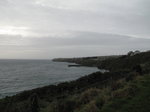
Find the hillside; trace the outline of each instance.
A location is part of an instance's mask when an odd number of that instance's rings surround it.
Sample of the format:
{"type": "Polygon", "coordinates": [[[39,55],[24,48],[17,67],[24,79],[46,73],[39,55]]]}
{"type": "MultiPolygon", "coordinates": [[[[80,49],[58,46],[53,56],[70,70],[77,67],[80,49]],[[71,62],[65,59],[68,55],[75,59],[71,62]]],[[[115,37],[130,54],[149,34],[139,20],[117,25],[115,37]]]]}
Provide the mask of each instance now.
{"type": "Polygon", "coordinates": [[[23,92],[14,96],[5,98],[0,100],[0,112],[149,112],[150,110],[150,93],[149,95],[150,89],[150,52],[144,52],[132,56],[128,55],[120,56],[112,56],[108,58],[102,59],[97,58],[95,59],[89,57],[87,58],[81,58],[77,58],[71,61],[68,61],[87,66],[96,66],[101,69],[101,68],[109,70],[111,72],[100,73],[102,72],[97,72],[80,78],[74,81],[67,82],[61,83],[57,85],[52,85],[23,92]]]}

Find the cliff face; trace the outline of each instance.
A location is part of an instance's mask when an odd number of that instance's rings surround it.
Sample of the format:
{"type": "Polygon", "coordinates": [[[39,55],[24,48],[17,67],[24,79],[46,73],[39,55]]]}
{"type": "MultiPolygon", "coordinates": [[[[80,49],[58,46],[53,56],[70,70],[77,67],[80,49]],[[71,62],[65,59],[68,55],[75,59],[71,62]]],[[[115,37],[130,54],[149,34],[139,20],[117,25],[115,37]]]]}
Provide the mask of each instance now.
{"type": "Polygon", "coordinates": [[[131,56],[121,56],[108,58],[100,61],[96,60],[98,58],[84,58],[69,59],[73,62],[88,65],[93,66],[97,66],[106,69],[110,69],[110,72],[105,73],[97,72],[80,78],[74,81],[69,82],[61,83],[57,85],[51,85],[41,88],[39,88],[28,91],[23,92],[14,96],[5,98],[0,100],[0,112],[69,112],[121,112],[149,112],[150,108],[149,109],[150,101],[149,103],[150,94],[149,96],[150,88],[150,52],[146,52],[131,56]]]}

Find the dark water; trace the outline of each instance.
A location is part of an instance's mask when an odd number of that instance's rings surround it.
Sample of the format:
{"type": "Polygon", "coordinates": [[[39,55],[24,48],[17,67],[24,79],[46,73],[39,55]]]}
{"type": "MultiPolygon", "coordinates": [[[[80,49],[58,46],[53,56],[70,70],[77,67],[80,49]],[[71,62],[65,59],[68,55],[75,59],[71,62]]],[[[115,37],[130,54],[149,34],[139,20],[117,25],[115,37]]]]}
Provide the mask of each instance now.
{"type": "Polygon", "coordinates": [[[31,89],[39,87],[46,86],[44,85],[54,84],[65,81],[73,80],[85,75],[98,71],[98,69],[97,68],[87,67],[73,67],[69,68],[68,65],[68,63],[62,62],[53,62],[50,60],[0,60],[0,98],[7,96],[13,95],[17,93],[22,91],[31,89]]]}

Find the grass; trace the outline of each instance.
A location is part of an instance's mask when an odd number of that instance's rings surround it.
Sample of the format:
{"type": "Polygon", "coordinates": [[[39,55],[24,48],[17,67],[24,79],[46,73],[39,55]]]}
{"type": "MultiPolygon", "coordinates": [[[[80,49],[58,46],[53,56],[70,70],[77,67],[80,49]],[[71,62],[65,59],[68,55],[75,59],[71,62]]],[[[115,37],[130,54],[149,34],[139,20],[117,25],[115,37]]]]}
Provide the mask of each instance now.
{"type": "MultiPolygon", "coordinates": [[[[149,108],[150,104],[150,75],[148,75],[144,76],[139,78],[139,76],[135,81],[131,82],[130,82],[128,86],[135,85],[134,86],[134,87],[132,86],[132,89],[139,90],[134,92],[136,93],[132,96],[130,96],[130,94],[126,96],[124,96],[117,98],[113,98],[112,101],[107,104],[102,108],[101,112],[149,112],[150,110],[150,106],[149,108]]],[[[127,86],[126,84],[125,88],[127,86]]],[[[125,90],[124,92],[126,92],[125,90]]]]}

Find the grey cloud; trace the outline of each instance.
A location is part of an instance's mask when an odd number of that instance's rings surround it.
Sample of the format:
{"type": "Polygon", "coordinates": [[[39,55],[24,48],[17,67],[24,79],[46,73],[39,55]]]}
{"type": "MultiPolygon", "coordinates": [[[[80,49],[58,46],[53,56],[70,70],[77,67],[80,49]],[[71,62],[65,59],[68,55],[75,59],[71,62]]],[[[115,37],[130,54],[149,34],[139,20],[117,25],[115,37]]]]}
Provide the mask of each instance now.
{"type": "Polygon", "coordinates": [[[11,37],[10,35],[7,40],[5,37],[2,37],[6,39],[6,40],[13,41],[13,39],[17,38],[18,39],[17,43],[18,42],[23,44],[19,44],[1,45],[0,48],[1,53],[5,52],[5,54],[12,54],[11,57],[24,58],[45,58],[64,57],[86,56],[101,55],[121,54],[124,54],[130,50],[146,50],[150,49],[149,45],[150,41],[150,39],[135,38],[128,36],[124,35],[110,34],[103,34],[95,32],[72,32],[72,36],[70,35],[69,37],[63,38],[54,37],[48,38],[50,37],[36,38],[23,38],[18,36],[11,37]]]}
{"type": "Polygon", "coordinates": [[[109,0],[103,1],[95,0],[91,2],[85,8],[91,7],[90,9],[85,11],[83,10],[78,10],[78,7],[74,7],[74,10],[61,9],[52,7],[43,7],[39,5],[35,4],[33,0],[29,1],[26,1],[14,0],[14,3],[12,2],[11,1],[9,7],[5,7],[1,13],[1,19],[2,19],[1,23],[16,25],[21,25],[31,27],[35,33],[40,34],[35,29],[41,30],[41,35],[44,35],[45,31],[46,32],[61,30],[69,30],[94,31],[103,33],[109,33],[109,32],[113,33],[136,35],[136,36],[149,38],[149,25],[150,27],[149,18],[150,16],[148,16],[149,8],[145,7],[148,3],[147,4],[148,0],[142,0],[143,1],[141,4],[141,0],[136,0],[131,1],[127,0],[126,1],[124,0],[120,2],[119,1],[115,2],[117,0],[109,0]],[[95,9],[96,6],[96,10],[93,11],[92,9],[95,9]]]}
{"type": "Polygon", "coordinates": [[[110,34],[91,32],[72,32],[72,36],[65,38],[52,38],[47,37],[43,38],[32,38],[31,41],[33,41],[33,45],[42,46],[74,46],[117,46],[115,47],[124,46],[134,46],[138,47],[143,46],[148,46],[150,42],[150,39],[146,39],[130,37],[130,36],[114,34],[110,34]]]}
{"type": "Polygon", "coordinates": [[[5,47],[10,46],[25,46],[29,45],[30,41],[28,39],[24,38],[20,35],[12,35],[14,36],[10,35],[0,35],[0,47],[3,46],[7,46],[5,47]]]}
{"type": "Polygon", "coordinates": [[[84,1],[78,0],[70,0],[67,5],[65,0],[56,0],[61,3],[51,4],[51,0],[45,0],[47,5],[36,4],[36,0],[0,0],[0,29],[4,26],[26,27],[30,29],[26,31],[30,34],[27,36],[19,35],[0,34],[0,53],[4,54],[0,58],[5,57],[11,58],[11,53],[14,58],[24,57],[33,58],[45,58],[61,56],[73,56],[102,55],[114,53],[124,53],[130,50],[145,50],[149,49],[150,37],[150,31],[149,33],[150,25],[150,15],[149,0],[102,0],[88,0],[84,1]],[[71,35],[64,35],[65,32],[69,33],[71,35]]]}

